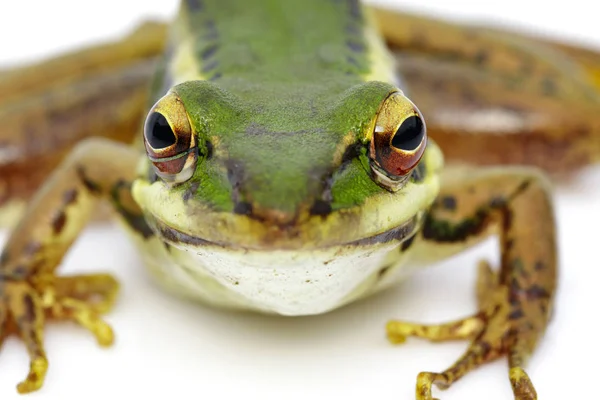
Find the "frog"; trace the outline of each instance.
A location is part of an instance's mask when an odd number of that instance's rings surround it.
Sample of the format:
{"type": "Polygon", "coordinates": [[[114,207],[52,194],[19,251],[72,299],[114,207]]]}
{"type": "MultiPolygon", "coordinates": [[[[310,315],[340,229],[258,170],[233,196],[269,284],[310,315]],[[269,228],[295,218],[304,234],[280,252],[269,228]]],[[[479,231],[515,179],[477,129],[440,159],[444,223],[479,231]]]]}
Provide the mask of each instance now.
{"type": "Polygon", "coordinates": [[[600,141],[594,110],[598,101],[600,57],[592,51],[488,29],[467,27],[361,5],[358,1],[260,2],[184,0],[171,27],[149,22],[124,40],[45,62],[42,77],[37,66],[2,73],[0,104],[6,118],[1,134],[6,152],[19,147],[20,153],[2,166],[3,202],[14,212],[17,202],[29,199],[0,257],[0,337],[16,334],[22,339],[31,357],[29,375],[16,387],[21,394],[41,389],[48,366],[42,338],[46,320],[72,320],[91,331],[102,346],[114,341],[113,329],[101,318],[115,303],[119,283],[107,274],[64,276],[56,274],[61,260],[104,199],[111,205],[157,282],[175,294],[219,307],[298,317],[326,313],[395,285],[417,268],[458,253],[495,234],[501,239],[501,264],[497,272],[486,261],[480,264],[476,292],[479,312],[462,319],[432,326],[393,320],[385,327],[391,342],[402,343],[411,335],[435,341],[462,339],[472,342],[465,354],[444,372],[422,372],[417,376],[416,399],[433,399],[432,386],[447,388],[470,371],[497,358],[507,358],[510,367],[509,380],[517,400],[538,398],[524,367],[550,321],[557,284],[557,244],[550,185],[546,174],[560,174],[599,161],[600,141]],[[18,158],[36,158],[36,172],[18,158]],[[458,160],[478,167],[451,165],[458,160]],[[497,122],[483,124],[492,114],[497,122]]]}

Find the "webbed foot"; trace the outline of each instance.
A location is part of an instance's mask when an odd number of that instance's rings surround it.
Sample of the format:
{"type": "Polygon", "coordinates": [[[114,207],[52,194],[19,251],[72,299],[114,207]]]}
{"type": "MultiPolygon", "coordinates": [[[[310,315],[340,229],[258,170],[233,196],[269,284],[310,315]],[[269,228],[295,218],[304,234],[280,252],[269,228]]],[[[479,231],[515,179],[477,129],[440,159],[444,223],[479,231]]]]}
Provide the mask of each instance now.
{"type": "Polygon", "coordinates": [[[100,314],[108,311],[114,302],[115,296],[118,290],[118,283],[109,275],[89,275],[87,276],[59,277],[34,277],[32,281],[4,279],[0,277],[0,341],[12,334],[19,336],[26,346],[30,359],[30,367],[27,377],[17,385],[17,391],[22,394],[33,392],[41,388],[48,368],[48,362],[43,343],[43,331],[45,318],[61,320],[72,320],[92,332],[100,345],[105,346],[112,344],[114,339],[111,327],[100,318],[100,314]]]}
{"type": "MultiPolygon", "coordinates": [[[[390,321],[387,325],[387,336],[392,343],[403,343],[409,335],[435,341],[442,341],[464,339],[470,340],[471,344],[466,352],[449,368],[441,373],[422,372],[417,376],[416,400],[434,400],[431,389],[434,384],[440,389],[446,389],[473,369],[498,358],[507,356],[510,368],[509,377],[516,400],[537,400],[537,394],[530,379],[522,367],[523,361],[533,348],[543,327],[544,321],[537,321],[535,311],[520,302],[511,301],[509,288],[499,283],[497,277],[486,263],[481,263],[477,291],[480,312],[467,318],[438,325],[422,325],[398,321],[390,321]]],[[[529,293],[529,295],[538,295],[541,293],[529,293]]]]}

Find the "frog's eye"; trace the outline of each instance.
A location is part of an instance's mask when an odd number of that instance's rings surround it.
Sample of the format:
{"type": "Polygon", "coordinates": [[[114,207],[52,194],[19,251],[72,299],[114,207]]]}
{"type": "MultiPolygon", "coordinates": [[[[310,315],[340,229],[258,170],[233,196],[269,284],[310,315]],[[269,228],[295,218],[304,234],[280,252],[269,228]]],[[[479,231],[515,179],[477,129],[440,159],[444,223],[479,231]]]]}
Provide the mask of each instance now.
{"type": "Polygon", "coordinates": [[[195,136],[192,130],[188,115],[182,102],[175,94],[169,93],[155,104],[148,115],[145,123],[144,132],[145,145],[148,157],[153,164],[156,174],[167,183],[179,183],[188,180],[192,175],[196,166],[198,155],[195,136]]]}
{"type": "Polygon", "coordinates": [[[416,106],[400,92],[394,92],[386,98],[379,110],[373,130],[369,153],[373,175],[376,181],[390,191],[395,191],[400,189],[423,155],[427,142],[425,122],[416,106]]]}

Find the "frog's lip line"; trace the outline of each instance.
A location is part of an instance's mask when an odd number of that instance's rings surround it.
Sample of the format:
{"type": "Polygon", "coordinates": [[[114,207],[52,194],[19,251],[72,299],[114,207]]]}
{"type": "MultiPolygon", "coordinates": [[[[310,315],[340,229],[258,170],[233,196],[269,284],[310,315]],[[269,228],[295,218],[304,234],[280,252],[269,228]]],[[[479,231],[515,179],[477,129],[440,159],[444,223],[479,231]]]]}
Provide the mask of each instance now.
{"type": "MultiPolygon", "coordinates": [[[[230,248],[237,248],[243,250],[261,250],[265,251],[282,250],[294,250],[299,248],[291,246],[271,246],[267,245],[263,246],[246,246],[233,243],[211,241],[188,234],[178,229],[172,227],[157,218],[153,223],[155,232],[165,241],[176,246],[180,244],[198,247],[207,246],[214,246],[230,248]]],[[[393,241],[400,243],[410,238],[415,235],[421,223],[424,213],[419,212],[401,224],[394,227],[384,232],[371,236],[347,242],[326,244],[325,246],[317,246],[309,248],[302,248],[302,250],[314,250],[345,246],[356,247],[388,243],[393,241]]]]}

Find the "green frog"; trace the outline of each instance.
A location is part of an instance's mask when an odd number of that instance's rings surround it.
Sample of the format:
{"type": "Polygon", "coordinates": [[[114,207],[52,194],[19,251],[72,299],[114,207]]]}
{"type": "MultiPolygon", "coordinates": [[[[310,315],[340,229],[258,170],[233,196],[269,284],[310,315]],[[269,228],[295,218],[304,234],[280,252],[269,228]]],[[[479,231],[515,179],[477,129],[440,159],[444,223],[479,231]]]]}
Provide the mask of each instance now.
{"type": "Polygon", "coordinates": [[[464,339],[472,343],[463,356],[443,372],[422,372],[417,376],[416,400],[433,400],[432,387],[447,388],[470,371],[495,359],[507,358],[515,400],[537,399],[536,391],[523,367],[544,333],[551,316],[557,284],[557,247],[550,177],[572,172],[600,160],[600,120],[595,111],[600,103],[600,55],[586,49],[489,29],[461,26],[363,5],[353,0],[185,0],[171,26],[149,22],[124,39],[45,61],[43,77],[37,64],[0,74],[0,114],[5,124],[0,128],[0,200],[6,220],[18,215],[0,258],[0,338],[19,335],[30,355],[30,371],[17,388],[21,394],[41,389],[48,367],[43,340],[44,324],[50,320],[72,320],[93,333],[101,345],[111,345],[114,331],[101,317],[112,308],[119,288],[116,279],[106,274],[64,276],[57,273],[62,259],[87,223],[99,217],[101,200],[108,202],[137,247],[150,273],[167,291],[218,307],[289,316],[302,316],[326,313],[395,285],[416,269],[453,255],[495,234],[500,238],[500,268],[481,262],[476,288],[479,311],[459,320],[430,325],[393,320],[387,324],[387,337],[397,344],[412,336],[437,341],[464,339]]]}

